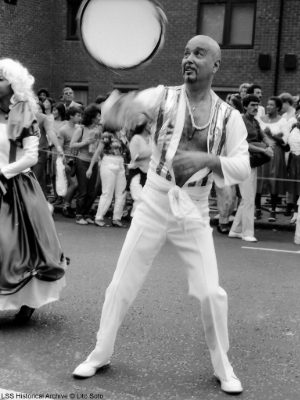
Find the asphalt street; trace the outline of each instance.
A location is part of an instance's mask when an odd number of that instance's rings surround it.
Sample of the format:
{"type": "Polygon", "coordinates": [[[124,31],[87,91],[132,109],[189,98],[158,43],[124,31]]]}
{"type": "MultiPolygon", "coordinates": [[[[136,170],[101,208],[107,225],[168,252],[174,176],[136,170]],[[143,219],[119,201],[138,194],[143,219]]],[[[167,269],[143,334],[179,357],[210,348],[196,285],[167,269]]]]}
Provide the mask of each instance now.
{"type": "MultiPolygon", "coordinates": [[[[146,282],[120,328],[111,367],[86,380],[75,380],[71,374],[73,370],[93,348],[105,291],[113,273],[119,252],[126,233],[126,229],[76,225],[73,220],[67,220],[59,216],[56,220],[57,230],[66,254],[72,259],[67,274],[67,284],[60,301],[43,307],[35,312],[29,324],[23,327],[14,325],[12,312],[2,312],[0,316],[0,387],[30,394],[47,394],[55,398],[86,399],[149,400],[192,400],[229,399],[228,395],[222,393],[213,375],[210,359],[203,332],[198,300],[187,296],[187,283],[181,262],[173,248],[167,244],[155,261],[146,282]]],[[[300,396],[300,309],[299,305],[300,281],[300,253],[295,253],[300,247],[293,244],[293,232],[268,230],[260,230],[255,233],[260,242],[252,244],[222,236],[214,227],[214,232],[221,286],[228,292],[229,304],[230,359],[244,386],[244,392],[239,398],[244,400],[298,400],[300,396]],[[286,252],[254,249],[250,248],[284,250],[286,252]]]]}

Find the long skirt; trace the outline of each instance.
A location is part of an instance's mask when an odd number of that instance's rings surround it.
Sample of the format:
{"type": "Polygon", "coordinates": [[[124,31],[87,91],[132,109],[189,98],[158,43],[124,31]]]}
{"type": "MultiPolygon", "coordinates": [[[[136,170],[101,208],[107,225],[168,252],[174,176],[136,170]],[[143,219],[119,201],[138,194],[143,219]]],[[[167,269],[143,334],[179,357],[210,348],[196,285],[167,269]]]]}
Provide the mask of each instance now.
{"type": "Polygon", "coordinates": [[[287,175],[285,159],[285,154],[283,150],[279,145],[275,145],[273,149],[274,151],[274,157],[268,162],[262,165],[258,170],[258,176],[257,193],[264,194],[278,194],[285,195],[287,189],[286,182],[281,179],[286,179],[287,175]]]}
{"type": "Polygon", "coordinates": [[[53,219],[49,211],[47,203],[40,186],[32,172],[20,174],[9,180],[2,178],[0,192],[0,310],[16,309],[22,305],[26,305],[36,308],[58,299],[60,291],[65,284],[64,274],[67,261],[64,256],[57,236],[53,219]]]}

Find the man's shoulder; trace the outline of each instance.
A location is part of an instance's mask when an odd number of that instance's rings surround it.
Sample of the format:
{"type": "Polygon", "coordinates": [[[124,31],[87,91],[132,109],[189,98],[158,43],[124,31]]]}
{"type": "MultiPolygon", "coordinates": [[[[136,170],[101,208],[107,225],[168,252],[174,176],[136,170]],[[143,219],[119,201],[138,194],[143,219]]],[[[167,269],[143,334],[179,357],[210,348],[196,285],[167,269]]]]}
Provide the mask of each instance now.
{"type": "Polygon", "coordinates": [[[71,102],[69,107],[83,108],[83,105],[74,101],[71,102]]]}
{"type": "Polygon", "coordinates": [[[164,86],[165,90],[175,91],[179,91],[184,87],[181,85],[177,85],[175,86],[164,86]]]}

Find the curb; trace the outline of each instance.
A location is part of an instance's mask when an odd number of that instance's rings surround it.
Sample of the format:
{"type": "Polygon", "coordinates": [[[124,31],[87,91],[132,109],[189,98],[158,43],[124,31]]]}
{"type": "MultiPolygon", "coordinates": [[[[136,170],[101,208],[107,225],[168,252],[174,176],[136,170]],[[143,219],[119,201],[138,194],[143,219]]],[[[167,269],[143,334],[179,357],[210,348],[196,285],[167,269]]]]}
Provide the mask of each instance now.
{"type": "MultiPolygon", "coordinates": [[[[255,229],[275,230],[287,231],[294,232],[295,230],[295,225],[293,224],[273,222],[261,221],[255,221],[255,229]]],[[[211,226],[217,226],[218,224],[218,220],[211,218],[210,222],[211,226]]]]}

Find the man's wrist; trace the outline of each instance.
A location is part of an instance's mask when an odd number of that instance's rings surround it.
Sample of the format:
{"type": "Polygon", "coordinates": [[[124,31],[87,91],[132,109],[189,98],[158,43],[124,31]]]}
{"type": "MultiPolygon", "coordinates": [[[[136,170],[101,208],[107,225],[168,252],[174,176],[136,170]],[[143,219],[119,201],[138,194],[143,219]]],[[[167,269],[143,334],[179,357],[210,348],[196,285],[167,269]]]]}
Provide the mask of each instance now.
{"type": "Polygon", "coordinates": [[[219,164],[219,157],[215,155],[211,154],[207,154],[207,161],[206,165],[210,170],[214,170],[219,164]]]}

